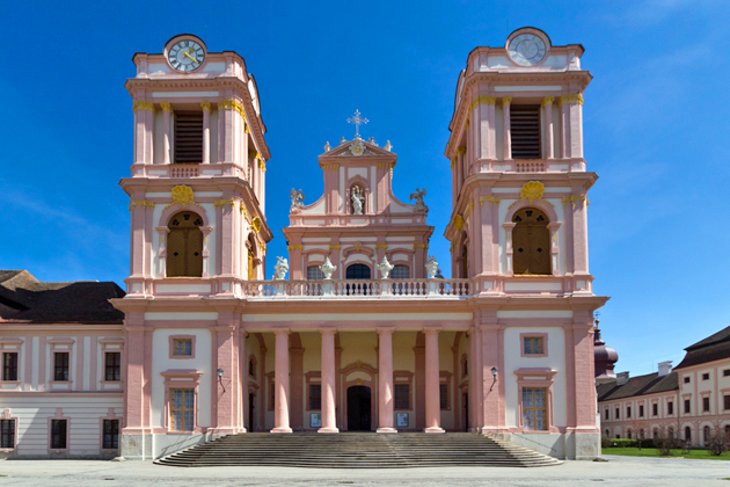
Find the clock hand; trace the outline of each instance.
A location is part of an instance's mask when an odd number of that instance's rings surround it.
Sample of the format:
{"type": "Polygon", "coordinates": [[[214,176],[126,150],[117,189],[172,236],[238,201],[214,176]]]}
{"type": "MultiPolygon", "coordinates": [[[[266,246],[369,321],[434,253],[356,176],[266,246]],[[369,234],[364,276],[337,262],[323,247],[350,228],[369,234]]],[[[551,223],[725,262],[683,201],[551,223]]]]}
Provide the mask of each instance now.
{"type": "Polygon", "coordinates": [[[186,56],[193,61],[193,62],[198,63],[198,59],[190,55],[189,51],[185,51],[184,50],[183,55],[186,56]]]}

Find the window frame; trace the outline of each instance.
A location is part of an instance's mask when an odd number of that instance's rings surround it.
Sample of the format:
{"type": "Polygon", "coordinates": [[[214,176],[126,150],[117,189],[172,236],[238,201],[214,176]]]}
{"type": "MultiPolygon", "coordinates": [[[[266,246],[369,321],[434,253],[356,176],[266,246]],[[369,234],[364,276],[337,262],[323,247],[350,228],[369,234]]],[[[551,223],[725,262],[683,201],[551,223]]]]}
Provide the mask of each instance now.
{"type": "Polygon", "coordinates": [[[555,433],[559,432],[559,428],[554,424],[553,413],[553,387],[554,381],[557,371],[549,368],[522,368],[514,371],[514,373],[517,377],[518,395],[518,428],[523,432],[540,434],[549,433],[555,433]],[[523,420],[523,390],[526,389],[541,389],[545,391],[544,403],[545,405],[545,429],[540,430],[526,429],[523,420]]]}
{"type": "Polygon", "coordinates": [[[110,382],[117,383],[122,381],[122,356],[121,351],[117,350],[103,350],[104,382],[110,382]],[[110,364],[109,357],[111,355],[117,355],[116,364],[110,364]],[[111,378],[110,377],[110,370],[112,371],[111,378]]]}
{"type": "Polygon", "coordinates": [[[520,333],[520,343],[521,357],[531,358],[548,357],[548,333],[520,333]],[[540,342],[542,350],[538,352],[528,352],[527,340],[536,340],[535,344],[540,342]]]}
{"type": "Polygon", "coordinates": [[[66,350],[53,350],[53,382],[71,383],[71,368],[70,351],[66,350]],[[65,356],[65,364],[59,364],[59,356],[65,356]]]}
{"type": "Polygon", "coordinates": [[[413,410],[414,405],[413,392],[413,379],[414,375],[412,372],[403,370],[396,370],[393,375],[393,399],[394,411],[408,412],[413,410]],[[407,408],[398,407],[398,404],[396,400],[396,386],[408,386],[407,403],[407,408]]]}
{"type": "Polygon", "coordinates": [[[0,416],[0,451],[10,451],[16,449],[18,441],[18,418],[7,415],[2,415],[4,416],[0,416]],[[12,442],[12,446],[3,446],[3,441],[5,438],[5,432],[3,426],[4,421],[8,424],[12,424],[12,432],[11,436],[12,442]]]}
{"type": "Polygon", "coordinates": [[[10,382],[19,382],[19,351],[2,351],[1,355],[2,363],[2,376],[0,377],[0,381],[5,383],[10,382]],[[9,356],[14,356],[14,377],[8,377],[8,365],[6,362],[9,356]]]}
{"type": "Polygon", "coordinates": [[[100,431],[101,442],[100,447],[102,450],[109,451],[118,451],[120,446],[121,430],[121,419],[116,417],[105,417],[101,418],[100,431]],[[105,426],[107,422],[112,422],[112,421],[117,423],[116,429],[116,433],[115,437],[113,441],[116,442],[116,446],[106,446],[107,434],[105,426]]]}
{"type": "Polygon", "coordinates": [[[187,369],[177,370],[173,369],[161,373],[164,379],[165,395],[164,402],[165,406],[164,417],[164,427],[168,434],[187,434],[202,433],[204,429],[198,424],[199,406],[199,388],[201,372],[187,369]],[[172,413],[173,390],[191,390],[193,394],[193,403],[192,412],[193,422],[191,430],[178,430],[173,428],[172,413]]]}
{"type": "Polygon", "coordinates": [[[70,437],[69,433],[70,429],[70,419],[67,417],[59,416],[56,416],[48,418],[48,451],[53,453],[56,452],[64,452],[70,450],[70,437]],[[54,447],[54,434],[53,427],[55,423],[61,421],[65,422],[65,427],[63,432],[64,446],[62,447],[54,447]]]}
{"type": "Polygon", "coordinates": [[[181,360],[194,359],[196,356],[196,335],[181,335],[171,335],[168,337],[169,349],[169,359],[181,360]],[[190,354],[181,354],[177,353],[176,342],[181,342],[184,341],[190,341],[190,354]]]}

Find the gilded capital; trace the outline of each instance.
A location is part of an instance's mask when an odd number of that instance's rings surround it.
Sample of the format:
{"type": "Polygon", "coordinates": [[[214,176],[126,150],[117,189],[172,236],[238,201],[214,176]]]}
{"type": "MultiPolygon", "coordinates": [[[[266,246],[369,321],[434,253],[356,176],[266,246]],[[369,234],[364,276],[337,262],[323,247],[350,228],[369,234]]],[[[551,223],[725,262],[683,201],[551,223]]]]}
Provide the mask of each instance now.
{"type": "Polygon", "coordinates": [[[256,216],[251,222],[251,226],[254,231],[254,232],[258,234],[262,227],[263,222],[262,221],[260,217],[256,216]]]}
{"type": "Polygon", "coordinates": [[[482,205],[486,202],[497,204],[499,203],[500,199],[497,197],[489,195],[490,196],[480,196],[479,201],[480,205],[482,205]]]}
{"type": "Polygon", "coordinates": [[[154,112],[155,108],[153,103],[140,101],[135,101],[133,104],[133,111],[142,110],[144,110],[154,112]]]}
{"type": "Polygon", "coordinates": [[[210,113],[211,111],[211,103],[209,102],[202,102],[201,101],[200,106],[203,112],[210,113]]]}
{"type": "Polygon", "coordinates": [[[461,231],[463,228],[465,223],[464,219],[461,215],[457,214],[458,215],[455,215],[453,220],[452,222],[457,231],[461,231]]]}
{"type": "Polygon", "coordinates": [[[578,93],[577,94],[565,95],[561,96],[560,101],[561,99],[561,103],[569,103],[571,104],[576,103],[582,105],[583,103],[583,99],[582,94],[578,93]]]}
{"type": "Polygon", "coordinates": [[[237,112],[245,119],[245,113],[242,104],[236,100],[226,100],[218,102],[218,110],[233,110],[237,112]]]}
{"type": "Polygon", "coordinates": [[[542,101],[542,106],[544,107],[550,105],[552,105],[554,102],[554,97],[550,96],[546,97],[544,97],[542,101]]]}
{"type": "Polygon", "coordinates": [[[168,113],[172,112],[172,110],[171,103],[166,101],[162,101],[164,102],[160,102],[160,106],[163,112],[168,113]]]}
{"type": "Polygon", "coordinates": [[[506,96],[508,97],[502,97],[501,99],[501,103],[503,107],[510,104],[512,100],[512,97],[506,96]]]}
{"type": "Polygon", "coordinates": [[[483,104],[488,105],[494,105],[496,102],[496,97],[483,95],[478,97],[471,103],[469,107],[469,111],[473,110],[476,107],[483,104]]]}

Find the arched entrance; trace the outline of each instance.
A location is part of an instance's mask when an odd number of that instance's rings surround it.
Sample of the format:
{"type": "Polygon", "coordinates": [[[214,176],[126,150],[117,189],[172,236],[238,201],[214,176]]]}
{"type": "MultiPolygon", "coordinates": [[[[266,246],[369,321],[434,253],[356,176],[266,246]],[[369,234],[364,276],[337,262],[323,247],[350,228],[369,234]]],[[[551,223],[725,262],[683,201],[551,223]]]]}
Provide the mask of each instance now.
{"type": "Polygon", "coordinates": [[[347,426],[348,431],[371,431],[371,390],[368,386],[357,385],[351,386],[347,389],[347,426]]]}

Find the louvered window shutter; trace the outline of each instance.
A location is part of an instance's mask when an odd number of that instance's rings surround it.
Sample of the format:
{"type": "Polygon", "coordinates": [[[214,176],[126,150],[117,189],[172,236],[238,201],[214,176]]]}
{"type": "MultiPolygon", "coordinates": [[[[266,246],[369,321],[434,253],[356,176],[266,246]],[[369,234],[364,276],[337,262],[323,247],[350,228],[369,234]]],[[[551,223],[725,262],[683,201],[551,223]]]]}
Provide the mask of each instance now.
{"type": "Polygon", "coordinates": [[[510,108],[510,123],[512,154],[513,159],[537,159],[541,158],[540,130],[540,105],[512,105],[510,108]]]}
{"type": "Polygon", "coordinates": [[[174,119],[174,162],[179,163],[200,163],[202,160],[203,136],[203,112],[198,112],[176,111],[174,119]]]}

